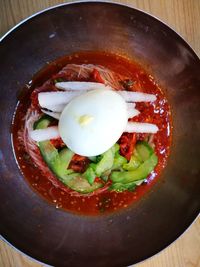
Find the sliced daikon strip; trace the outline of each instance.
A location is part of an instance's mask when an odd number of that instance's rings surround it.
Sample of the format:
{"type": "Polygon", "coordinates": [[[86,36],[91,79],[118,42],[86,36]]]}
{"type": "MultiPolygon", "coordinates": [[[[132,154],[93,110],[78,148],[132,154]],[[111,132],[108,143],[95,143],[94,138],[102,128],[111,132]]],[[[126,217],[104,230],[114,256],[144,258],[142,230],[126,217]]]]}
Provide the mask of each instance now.
{"type": "Polygon", "coordinates": [[[47,140],[59,138],[60,136],[58,129],[58,127],[56,126],[51,126],[53,127],[49,127],[45,129],[42,129],[34,130],[30,132],[30,136],[33,140],[38,142],[42,141],[46,141],[47,140]]]}
{"type": "Polygon", "coordinates": [[[159,130],[157,126],[154,124],[148,123],[132,122],[128,122],[126,127],[125,132],[134,133],[155,133],[159,130]]]}
{"type": "Polygon", "coordinates": [[[112,89],[108,86],[106,86],[102,83],[92,82],[81,82],[74,81],[70,82],[59,82],[54,85],[59,89],[65,90],[69,90],[76,91],[81,90],[88,91],[94,89],[112,89]]]}
{"type": "Polygon", "coordinates": [[[42,92],[38,94],[38,99],[40,106],[44,108],[48,108],[49,106],[53,106],[62,104],[66,104],[68,103],[75,97],[82,94],[84,92],[82,91],[76,91],[72,92],[42,92]]]}
{"type": "Polygon", "coordinates": [[[59,120],[60,116],[60,113],[55,112],[47,111],[43,109],[41,109],[42,112],[58,120],[59,120]]]}
{"type": "Polygon", "coordinates": [[[140,92],[121,91],[118,91],[119,94],[124,98],[126,102],[151,102],[156,100],[156,96],[152,94],[148,94],[140,92]]]}
{"type": "Polygon", "coordinates": [[[132,108],[133,109],[128,109],[127,112],[128,118],[131,118],[136,116],[141,113],[136,109],[132,108]]]}
{"type": "MultiPolygon", "coordinates": [[[[56,92],[42,92],[38,94],[38,100],[41,107],[45,108],[50,109],[53,111],[59,111],[57,110],[53,110],[50,108],[59,105],[63,105],[68,103],[75,97],[84,93],[86,91],[82,90],[78,90],[80,91],[76,91],[56,92]]],[[[156,100],[156,96],[155,95],[137,92],[118,91],[117,94],[118,93],[124,98],[126,102],[131,102],[152,101],[156,100]]]]}
{"type": "Polygon", "coordinates": [[[136,104],[134,103],[129,103],[128,101],[127,106],[127,110],[131,110],[131,109],[135,108],[136,104]]]}
{"type": "Polygon", "coordinates": [[[61,105],[56,105],[46,106],[46,110],[47,109],[54,112],[58,112],[58,113],[62,112],[66,105],[67,104],[59,104],[61,105]]]}

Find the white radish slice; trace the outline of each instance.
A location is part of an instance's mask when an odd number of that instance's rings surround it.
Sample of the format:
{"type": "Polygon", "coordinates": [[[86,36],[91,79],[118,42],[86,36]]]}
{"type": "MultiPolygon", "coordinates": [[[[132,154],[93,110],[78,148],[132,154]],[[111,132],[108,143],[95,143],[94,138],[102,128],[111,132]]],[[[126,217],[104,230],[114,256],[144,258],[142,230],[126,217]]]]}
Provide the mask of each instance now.
{"type": "MultiPolygon", "coordinates": [[[[59,82],[54,85],[59,89],[66,90],[76,90],[74,91],[83,90],[88,91],[94,89],[109,89],[113,90],[114,89],[109,86],[107,86],[102,83],[92,82],[59,82]]],[[[128,102],[143,102],[141,101],[148,102],[154,101],[156,100],[156,96],[152,94],[143,93],[139,92],[132,92],[122,91],[118,91],[119,94],[128,102]]]]}
{"type": "Polygon", "coordinates": [[[37,142],[49,140],[51,139],[55,139],[60,137],[59,130],[58,132],[58,127],[56,126],[51,126],[53,127],[49,127],[45,129],[42,129],[34,130],[30,132],[30,136],[33,140],[37,142]]]}
{"type": "Polygon", "coordinates": [[[156,96],[152,94],[150,94],[139,92],[120,91],[117,92],[124,98],[126,102],[151,102],[156,100],[156,96]]]}
{"type": "Polygon", "coordinates": [[[132,122],[128,122],[126,127],[125,132],[132,133],[157,133],[158,129],[159,130],[157,126],[154,124],[148,123],[132,122]]]}
{"type": "Polygon", "coordinates": [[[60,116],[61,113],[54,112],[43,110],[45,109],[41,109],[42,112],[58,120],[59,120],[60,116]]]}
{"type": "Polygon", "coordinates": [[[128,109],[127,112],[128,118],[131,118],[136,116],[141,113],[136,109],[132,108],[134,109],[128,109]]]}
{"type": "Polygon", "coordinates": [[[131,110],[131,109],[135,108],[136,104],[134,103],[127,103],[127,110],[131,110]]]}
{"type": "Polygon", "coordinates": [[[82,91],[76,91],[72,92],[42,92],[38,94],[38,100],[41,107],[47,108],[47,107],[56,105],[65,104],[69,102],[75,97],[82,94],[84,92],[82,91]]]}
{"type": "Polygon", "coordinates": [[[126,103],[127,107],[127,112],[128,118],[131,118],[138,115],[140,112],[139,111],[135,109],[136,104],[134,103],[126,103]]]}
{"type": "MultiPolygon", "coordinates": [[[[38,100],[41,107],[45,108],[50,109],[53,111],[59,111],[57,110],[53,110],[49,107],[51,107],[59,105],[63,105],[69,103],[73,98],[82,94],[86,91],[83,90],[78,90],[80,91],[76,91],[56,92],[42,92],[38,94],[38,100]]],[[[152,94],[148,94],[139,92],[118,91],[117,93],[121,95],[125,100],[127,102],[140,102],[142,101],[147,102],[156,100],[156,96],[152,94]]],[[[106,86],[105,86],[105,88],[111,88],[106,86]]]]}
{"type": "Polygon", "coordinates": [[[88,91],[94,89],[113,89],[108,86],[106,86],[102,83],[92,82],[77,82],[73,81],[75,82],[59,82],[54,85],[59,89],[66,90],[70,90],[74,91],[81,90],[88,91]]]}
{"type": "Polygon", "coordinates": [[[60,113],[61,112],[62,112],[66,105],[67,104],[61,104],[60,105],[56,105],[48,106],[46,105],[45,109],[46,108],[51,111],[60,113]]]}

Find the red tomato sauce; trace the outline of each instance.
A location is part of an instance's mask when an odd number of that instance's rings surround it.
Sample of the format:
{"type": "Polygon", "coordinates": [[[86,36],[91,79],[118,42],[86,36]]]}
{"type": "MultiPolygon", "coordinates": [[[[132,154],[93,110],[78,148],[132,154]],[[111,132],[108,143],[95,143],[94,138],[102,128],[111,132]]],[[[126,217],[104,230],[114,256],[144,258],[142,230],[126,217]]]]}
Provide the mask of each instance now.
{"type": "MultiPolygon", "coordinates": [[[[34,189],[57,208],[62,208],[68,211],[88,215],[98,215],[116,211],[120,209],[125,208],[137,201],[148,191],[157,180],[167,163],[167,159],[169,155],[172,136],[171,135],[171,114],[169,104],[164,94],[152,76],[149,74],[137,63],[117,55],[101,52],[81,52],[68,56],[66,56],[51,63],[46,66],[32,78],[29,88],[25,88],[23,93],[20,97],[13,122],[13,141],[16,158],[21,171],[23,175],[34,189]],[[152,103],[137,103],[136,108],[142,112],[131,120],[135,121],[155,123],[159,128],[158,133],[154,135],[153,140],[155,147],[155,151],[158,157],[158,163],[155,169],[148,177],[147,182],[137,187],[135,191],[131,192],[127,191],[121,192],[108,191],[102,192],[96,195],[86,196],[82,195],[78,196],[73,196],[59,188],[56,188],[41,172],[34,164],[30,157],[26,152],[24,147],[19,140],[18,133],[24,126],[24,118],[27,110],[31,102],[30,97],[32,92],[36,87],[40,86],[47,80],[54,75],[66,65],[67,64],[96,64],[104,66],[122,75],[130,77],[133,82],[130,87],[125,84],[127,90],[139,91],[147,93],[151,93],[157,95],[157,100],[152,103]]],[[[98,76],[98,72],[94,71],[94,77],[101,82],[101,77],[98,76]]],[[[144,134],[139,134],[136,138],[142,140],[147,136],[144,134]]]]}

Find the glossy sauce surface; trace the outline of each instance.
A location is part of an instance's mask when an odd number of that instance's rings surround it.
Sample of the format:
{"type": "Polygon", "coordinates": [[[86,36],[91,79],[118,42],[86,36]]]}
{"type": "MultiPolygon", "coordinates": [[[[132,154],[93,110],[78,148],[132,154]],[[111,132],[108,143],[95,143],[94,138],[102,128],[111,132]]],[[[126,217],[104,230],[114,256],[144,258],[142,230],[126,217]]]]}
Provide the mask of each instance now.
{"type": "MultiPolygon", "coordinates": [[[[138,64],[134,62],[116,55],[109,54],[101,52],[82,52],[61,58],[48,65],[33,77],[30,88],[26,88],[20,97],[13,123],[13,143],[16,156],[21,172],[35,190],[47,200],[55,205],[56,208],[62,208],[72,212],[91,215],[96,215],[104,213],[116,211],[126,207],[138,200],[144,195],[157,180],[163,169],[166,165],[170,150],[171,138],[171,117],[170,108],[166,98],[160,88],[151,75],[150,75],[138,64]],[[159,128],[159,132],[154,135],[153,141],[155,145],[155,150],[159,160],[158,164],[145,183],[137,187],[135,191],[131,192],[127,191],[121,193],[106,191],[96,195],[88,196],[73,196],[59,188],[56,188],[41,172],[33,163],[31,159],[25,150],[18,137],[18,133],[24,126],[24,118],[27,110],[30,104],[30,96],[33,89],[41,85],[48,79],[55,74],[68,63],[72,64],[95,64],[102,65],[118,73],[129,77],[133,82],[133,89],[137,91],[156,94],[157,100],[152,103],[137,103],[136,108],[142,112],[131,120],[135,121],[155,123],[159,128]]],[[[145,136],[141,134],[137,137],[142,140],[145,136]]]]}

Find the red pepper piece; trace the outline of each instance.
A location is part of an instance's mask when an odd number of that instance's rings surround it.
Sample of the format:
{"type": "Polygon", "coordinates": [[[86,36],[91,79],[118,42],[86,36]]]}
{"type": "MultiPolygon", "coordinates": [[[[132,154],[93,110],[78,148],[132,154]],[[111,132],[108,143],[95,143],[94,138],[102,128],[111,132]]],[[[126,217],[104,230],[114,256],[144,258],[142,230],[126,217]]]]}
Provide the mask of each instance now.
{"type": "Polygon", "coordinates": [[[129,161],[133,152],[136,142],[136,134],[132,133],[123,133],[118,142],[120,146],[120,154],[125,157],[129,161]]]}
{"type": "Polygon", "coordinates": [[[104,81],[101,76],[98,70],[96,69],[95,68],[92,72],[92,77],[94,80],[95,81],[101,83],[105,84],[104,83],[104,81]]]}

